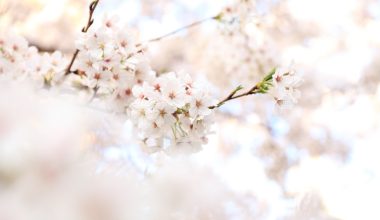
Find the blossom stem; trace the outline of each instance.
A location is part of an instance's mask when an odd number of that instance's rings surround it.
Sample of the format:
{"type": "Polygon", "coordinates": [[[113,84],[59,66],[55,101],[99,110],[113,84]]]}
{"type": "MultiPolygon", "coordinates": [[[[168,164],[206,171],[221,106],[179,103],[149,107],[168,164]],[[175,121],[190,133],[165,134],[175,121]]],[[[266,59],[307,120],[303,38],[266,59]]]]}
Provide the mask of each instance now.
{"type": "MultiPolygon", "coordinates": [[[[82,28],[82,32],[85,33],[86,33],[93,23],[94,22],[93,15],[94,12],[99,2],[99,0],[95,0],[90,4],[89,9],[89,17],[86,26],[82,28]]],[[[65,75],[68,75],[71,71],[71,69],[77,56],[79,52],[79,51],[77,48],[73,55],[71,60],[67,68],[66,67],[65,75]]]]}
{"type": "Polygon", "coordinates": [[[256,85],[246,92],[238,95],[234,95],[236,94],[236,90],[235,90],[232,92],[224,99],[215,105],[207,107],[210,109],[214,109],[219,107],[226,103],[228,101],[242,97],[255,94],[260,93],[260,86],[261,85],[257,84],[256,85]]]}
{"type": "Polygon", "coordinates": [[[270,88],[271,87],[272,87],[273,76],[277,68],[273,68],[261,81],[257,83],[250,89],[246,92],[238,95],[235,94],[240,90],[244,88],[241,86],[239,86],[233,91],[224,99],[215,105],[207,107],[210,109],[214,109],[217,108],[221,106],[226,102],[231,100],[250,95],[262,93],[261,94],[267,93],[270,88]]]}

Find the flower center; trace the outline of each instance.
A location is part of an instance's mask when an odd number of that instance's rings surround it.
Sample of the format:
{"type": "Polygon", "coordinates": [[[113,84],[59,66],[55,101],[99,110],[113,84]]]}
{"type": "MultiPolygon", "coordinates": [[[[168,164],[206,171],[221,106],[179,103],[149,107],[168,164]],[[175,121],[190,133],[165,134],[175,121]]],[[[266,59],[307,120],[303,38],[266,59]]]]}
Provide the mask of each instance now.
{"type": "Polygon", "coordinates": [[[172,99],[176,98],[176,96],[174,92],[170,92],[169,94],[169,98],[172,99]]]}
{"type": "Polygon", "coordinates": [[[197,108],[200,108],[202,106],[202,102],[200,100],[196,100],[196,103],[195,104],[197,108]]]}

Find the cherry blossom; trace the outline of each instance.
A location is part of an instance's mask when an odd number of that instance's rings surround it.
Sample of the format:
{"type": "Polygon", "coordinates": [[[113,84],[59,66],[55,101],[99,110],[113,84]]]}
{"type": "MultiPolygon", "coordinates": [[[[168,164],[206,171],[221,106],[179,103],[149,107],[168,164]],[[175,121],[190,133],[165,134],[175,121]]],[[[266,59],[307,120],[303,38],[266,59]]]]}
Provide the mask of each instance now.
{"type": "Polygon", "coordinates": [[[76,42],[76,46],[79,51],[78,58],[74,65],[74,69],[78,69],[82,84],[97,91],[98,94],[102,94],[108,96],[115,110],[123,112],[125,108],[130,104],[133,99],[132,93],[132,89],[135,84],[141,84],[145,81],[149,81],[154,75],[145,57],[140,54],[142,50],[136,46],[133,33],[125,28],[121,25],[117,16],[105,16],[102,22],[98,28],[93,28],[86,32],[82,33],[76,42]]]}
{"type": "Polygon", "coordinates": [[[57,51],[53,53],[39,53],[36,47],[28,47],[28,42],[23,37],[10,33],[0,35],[0,75],[3,77],[22,80],[23,79],[31,79],[37,87],[41,87],[55,85],[62,79],[66,65],[66,61],[61,52],[57,51]]]}
{"type": "Polygon", "coordinates": [[[274,99],[277,105],[284,108],[288,108],[297,103],[301,95],[298,89],[301,83],[302,83],[302,79],[296,73],[293,69],[289,68],[278,68],[272,77],[273,81],[273,87],[270,92],[274,99]]]}
{"type": "Polygon", "coordinates": [[[181,79],[178,74],[171,72],[160,76],[150,83],[145,83],[142,85],[136,85],[133,89],[133,94],[136,99],[130,106],[129,112],[130,118],[138,129],[140,138],[149,149],[155,151],[162,150],[166,152],[191,151],[196,151],[200,149],[202,144],[207,142],[206,136],[210,131],[211,122],[209,119],[212,113],[208,106],[212,106],[213,102],[206,89],[199,86],[193,86],[191,79],[188,75],[181,79]]]}

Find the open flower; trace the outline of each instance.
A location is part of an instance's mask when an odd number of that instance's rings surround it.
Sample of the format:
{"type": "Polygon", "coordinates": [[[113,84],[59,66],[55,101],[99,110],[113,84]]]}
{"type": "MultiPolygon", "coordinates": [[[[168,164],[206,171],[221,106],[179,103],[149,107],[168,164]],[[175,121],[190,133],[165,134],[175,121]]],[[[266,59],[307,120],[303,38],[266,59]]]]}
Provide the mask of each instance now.
{"type": "Polygon", "coordinates": [[[302,83],[302,79],[298,76],[294,70],[288,68],[286,69],[282,68],[278,68],[272,77],[273,81],[273,87],[270,93],[273,97],[277,105],[281,106],[283,108],[288,108],[292,106],[297,103],[300,96],[300,92],[298,89],[301,83],[302,83]]]}

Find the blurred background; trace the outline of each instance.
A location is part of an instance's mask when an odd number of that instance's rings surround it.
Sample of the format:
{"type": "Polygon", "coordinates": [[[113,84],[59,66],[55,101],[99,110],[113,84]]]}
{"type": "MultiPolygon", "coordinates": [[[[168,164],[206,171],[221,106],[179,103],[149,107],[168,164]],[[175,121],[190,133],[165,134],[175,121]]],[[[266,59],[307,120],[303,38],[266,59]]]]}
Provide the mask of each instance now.
{"type": "MultiPolygon", "coordinates": [[[[172,70],[190,73],[199,80],[208,82],[216,98],[222,98],[239,85],[250,87],[274,67],[292,65],[305,78],[301,89],[302,95],[298,104],[290,110],[279,110],[268,96],[252,96],[229,102],[219,110],[209,143],[200,152],[183,159],[174,159],[175,167],[179,167],[180,184],[203,185],[208,181],[212,185],[202,188],[208,192],[218,183],[238,196],[235,205],[242,203],[250,219],[380,219],[380,161],[380,1],[376,0],[213,0],[101,0],[95,14],[95,24],[105,14],[117,14],[128,27],[137,30],[141,42],[157,37],[196,21],[216,15],[221,12],[225,13],[225,21],[210,20],[192,28],[150,44],[146,53],[150,59],[151,66],[158,74],[172,70]],[[177,163],[184,159],[187,169],[177,163]],[[216,180],[209,180],[209,171],[216,180]]],[[[75,50],[74,41],[88,17],[88,0],[0,0],[0,31],[11,31],[23,36],[33,45],[44,51],[60,50],[68,56],[75,50]]],[[[95,129],[85,130],[86,144],[96,147],[99,170],[106,164],[117,164],[119,175],[120,167],[131,169],[138,173],[156,173],[157,164],[166,163],[161,155],[152,156],[144,155],[132,140],[131,125],[103,115],[101,121],[96,123],[101,132],[95,129]],[[115,139],[115,130],[120,141],[100,141],[108,138],[115,139]],[[107,125],[110,121],[116,121],[111,127],[107,125]]],[[[0,198],[3,186],[3,198],[0,202],[8,203],[16,192],[0,183],[0,198]]],[[[232,216],[243,211],[226,206],[232,216]]],[[[0,159],[9,158],[9,154],[0,151],[0,159]]],[[[213,194],[209,197],[214,202],[220,198],[213,194]]],[[[230,217],[226,219],[244,219],[243,217],[230,217]]],[[[0,172],[0,182],[5,174],[0,172]]],[[[205,217],[197,219],[214,219],[205,217]]]]}

